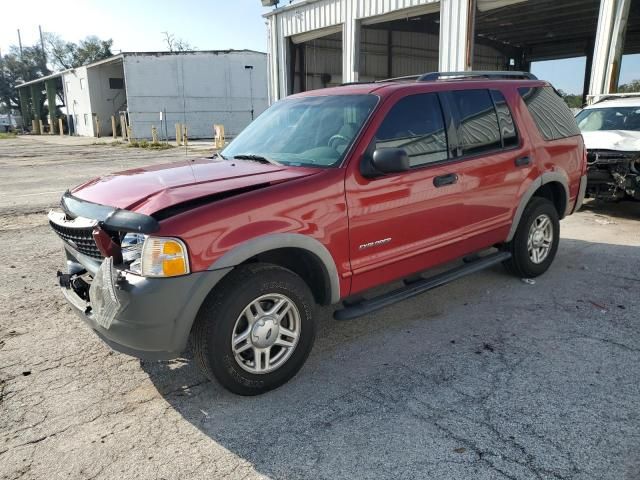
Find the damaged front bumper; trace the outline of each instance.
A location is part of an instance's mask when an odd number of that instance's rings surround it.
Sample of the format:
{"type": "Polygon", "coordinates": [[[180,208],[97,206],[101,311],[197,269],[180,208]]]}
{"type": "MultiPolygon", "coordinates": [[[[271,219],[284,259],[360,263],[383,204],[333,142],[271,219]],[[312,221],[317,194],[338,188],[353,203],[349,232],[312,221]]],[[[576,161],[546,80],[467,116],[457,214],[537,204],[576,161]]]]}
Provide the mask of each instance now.
{"type": "Polygon", "coordinates": [[[611,201],[629,198],[640,200],[640,152],[629,152],[610,150],[589,150],[587,155],[588,161],[588,180],[586,196],[590,198],[594,198],[611,201]]]}
{"type": "Polygon", "coordinates": [[[109,260],[105,258],[96,274],[103,277],[99,283],[78,261],[72,250],[66,245],[68,272],[61,277],[61,291],[76,314],[106,343],[114,350],[143,359],[158,360],[176,358],[186,347],[190,331],[200,306],[208,293],[230,269],[192,273],[181,277],[165,278],[146,278],[124,271],[108,267],[109,260]]]}
{"type": "MultiPolygon", "coordinates": [[[[50,212],[49,220],[53,229],[63,241],[66,257],[66,271],[57,273],[63,294],[76,314],[104,341],[113,349],[140,358],[154,360],[175,358],[185,349],[192,326],[200,306],[209,292],[231,268],[193,273],[180,276],[161,278],[149,278],[129,272],[120,264],[114,265],[112,256],[103,257],[91,234],[100,222],[82,217],[69,218],[58,212],[50,212]]],[[[128,211],[120,215],[126,221],[130,220],[128,211]]]]}

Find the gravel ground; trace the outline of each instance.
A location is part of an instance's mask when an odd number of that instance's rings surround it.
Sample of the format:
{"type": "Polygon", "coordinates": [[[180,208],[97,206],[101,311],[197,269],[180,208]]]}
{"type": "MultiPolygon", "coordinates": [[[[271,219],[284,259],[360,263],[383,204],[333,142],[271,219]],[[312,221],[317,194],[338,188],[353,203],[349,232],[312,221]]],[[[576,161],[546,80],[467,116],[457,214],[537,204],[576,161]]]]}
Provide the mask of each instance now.
{"type": "Polygon", "coordinates": [[[332,320],[331,309],[322,309],[318,341],[307,363],[295,380],[277,390],[256,398],[238,397],[205,380],[189,357],[169,362],[144,362],[110,351],[70,312],[56,286],[55,273],[62,263],[61,243],[48,229],[44,214],[66,188],[96,174],[185,156],[181,151],[150,152],[110,146],[32,138],[0,141],[0,311],[0,479],[308,478],[559,479],[639,479],[640,470],[640,204],[591,205],[562,223],[562,239],[555,264],[548,273],[528,285],[497,267],[361,319],[343,323],[332,320]]]}

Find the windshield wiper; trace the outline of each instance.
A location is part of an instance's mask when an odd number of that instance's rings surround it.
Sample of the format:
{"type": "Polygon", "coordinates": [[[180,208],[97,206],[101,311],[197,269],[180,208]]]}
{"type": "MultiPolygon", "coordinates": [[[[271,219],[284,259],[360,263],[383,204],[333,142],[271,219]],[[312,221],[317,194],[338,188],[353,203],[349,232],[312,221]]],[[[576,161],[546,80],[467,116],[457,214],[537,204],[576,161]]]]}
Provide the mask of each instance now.
{"type": "Polygon", "coordinates": [[[270,164],[275,165],[281,165],[280,163],[276,161],[260,155],[248,154],[244,154],[240,155],[236,155],[233,157],[234,159],[247,160],[256,161],[262,163],[270,164]]]}

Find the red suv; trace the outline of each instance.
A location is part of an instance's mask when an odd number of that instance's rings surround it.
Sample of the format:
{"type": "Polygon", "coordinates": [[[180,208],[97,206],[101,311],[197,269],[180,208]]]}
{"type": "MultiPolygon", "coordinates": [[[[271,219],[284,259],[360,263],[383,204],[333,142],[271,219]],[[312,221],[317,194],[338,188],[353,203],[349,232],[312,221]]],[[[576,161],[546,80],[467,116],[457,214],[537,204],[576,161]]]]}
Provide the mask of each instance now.
{"type": "Polygon", "coordinates": [[[84,321],[112,348],[144,359],[167,359],[179,356],[192,336],[195,357],[206,375],[239,395],[259,394],[287,382],[301,368],[313,345],[316,328],[314,306],[345,302],[334,314],[337,319],[352,319],[500,262],[518,277],[535,277],[549,269],[559,243],[559,220],[580,207],[586,187],[586,153],[572,113],[549,84],[523,72],[468,72],[433,74],[366,84],[355,84],[294,95],[274,104],[220,153],[208,158],[127,171],[92,180],[64,194],[60,210],[49,213],[50,225],[64,241],[68,271],[58,274],[64,295],[84,321]],[[369,289],[400,279],[404,285],[376,296],[366,295],[369,289]],[[420,273],[445,263],[453,265],[446,272],[427,277],[420,273]]]}

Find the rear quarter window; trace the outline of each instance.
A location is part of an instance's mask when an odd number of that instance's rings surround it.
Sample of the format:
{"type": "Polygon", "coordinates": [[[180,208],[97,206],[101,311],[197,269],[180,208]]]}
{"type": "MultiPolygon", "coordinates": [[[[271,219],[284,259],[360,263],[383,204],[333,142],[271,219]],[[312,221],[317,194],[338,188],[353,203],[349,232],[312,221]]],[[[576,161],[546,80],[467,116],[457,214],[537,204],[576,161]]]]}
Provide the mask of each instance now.
{"type": "Polygon", "coordinates": [[[557,95],[552,87],[522,87],[518,89],[521,96],[533,118],[543,138],[548,141],[560,139],[578,135],[581,134],[576,121],[568,107],[559,95],[557,95]]]}

